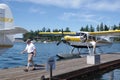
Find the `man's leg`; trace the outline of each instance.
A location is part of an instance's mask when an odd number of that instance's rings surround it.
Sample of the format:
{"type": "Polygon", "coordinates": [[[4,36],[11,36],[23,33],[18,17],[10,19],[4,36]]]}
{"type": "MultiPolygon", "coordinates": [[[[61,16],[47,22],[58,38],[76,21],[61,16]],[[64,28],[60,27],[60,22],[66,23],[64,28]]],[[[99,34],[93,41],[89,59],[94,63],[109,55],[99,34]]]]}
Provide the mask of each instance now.
{"type": "Polygon", "coordinates": [[[33,71],[35,68],[34,63],[32,58],[31,62],[33,71]]]}
{"type": "Polygon", "coordinates": [[[33,54],[29,54],[28,61],[28,65],[29,63],[28,68],[29,68],[31,62],[33,70],[35,69],[33,59],[33,54]]]}
{"type": "Polygon", "coordinates": [[[27,72],[29,69],[31,62],[32,64],[32,68],[33,66],[32,70],[34,70],[35,69],[33,59],[32,61],[33,57],[33,54],[28,54],[28,61],[26,69],[23,71],[27,72]]]}
{"type": "Polygon", "coordinates": [[[27,67],[26,67],[29,71],[29,69],[31,62],[33,66],[32,60],[33,54],[28,54],[28,60],[27,67]]]}

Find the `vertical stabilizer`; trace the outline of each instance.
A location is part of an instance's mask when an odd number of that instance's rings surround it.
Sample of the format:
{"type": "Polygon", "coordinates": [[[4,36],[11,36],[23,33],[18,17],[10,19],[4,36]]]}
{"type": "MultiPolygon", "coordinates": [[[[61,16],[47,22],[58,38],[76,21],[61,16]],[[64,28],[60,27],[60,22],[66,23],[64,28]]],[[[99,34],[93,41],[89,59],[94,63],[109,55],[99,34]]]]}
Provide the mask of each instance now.
{"type": "Polygon", "coordinates": [[[11,10],[10,9],[6,4],[0,4],[0,54],[4,51],[8,49],[6,48],[9,48],[13,46],[14,39],[14,35],[17,34],[21,33],[25,33],[28,31],[26,29],[19,27],[15,27],[14,25],[14,21],[11,10]]]}
{"type": "Polygon", "coordinates": [[[13,28],[14,24],[13,26],[13,18],[10,8],[5,4],[0,4],[0,29],[9,29],[13,28]]]}
{"type": "MultiPolygon", "coordinates": [[[[12,29],[14,28],[13,20],[13,18],[10,8],[5,4],[0,4],[0,30],[4,30],[9,29],[7,30],[12,29]]],[[[0,33],[0,46],[6,46],[13,45],[13,41],[14,41],[13,35],[9,35],[8,33],[7,35],[4,33],[0,33]]]]}

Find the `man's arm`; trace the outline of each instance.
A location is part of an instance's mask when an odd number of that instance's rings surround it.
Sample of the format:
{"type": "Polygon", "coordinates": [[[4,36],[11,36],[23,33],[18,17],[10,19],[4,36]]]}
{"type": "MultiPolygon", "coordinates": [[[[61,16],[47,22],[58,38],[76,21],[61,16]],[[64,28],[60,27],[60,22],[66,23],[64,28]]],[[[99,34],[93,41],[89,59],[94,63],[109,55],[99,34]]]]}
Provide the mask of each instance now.
{"type": "Polygon", "coordinates": [[[35,48],[33,54],[34,52],[34,56],[36,56],[36,50],[35,48]]]}
{"type": "Polygon", "coordinates": [[[25,50],[21,51],[21,55],[22,54],[28,50],[24,49],[25,50]]]}

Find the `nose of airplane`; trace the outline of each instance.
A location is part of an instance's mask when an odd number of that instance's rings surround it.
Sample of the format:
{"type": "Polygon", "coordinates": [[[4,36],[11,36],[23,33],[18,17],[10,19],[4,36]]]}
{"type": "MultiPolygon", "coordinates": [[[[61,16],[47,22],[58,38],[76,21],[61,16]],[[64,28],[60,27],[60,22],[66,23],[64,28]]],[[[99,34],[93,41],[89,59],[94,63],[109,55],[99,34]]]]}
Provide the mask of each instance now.
{"type": "Polygon", "coordinates": [[[64,36],[64,40],[69,41],[70,41],[70,36],[64,36]]]}

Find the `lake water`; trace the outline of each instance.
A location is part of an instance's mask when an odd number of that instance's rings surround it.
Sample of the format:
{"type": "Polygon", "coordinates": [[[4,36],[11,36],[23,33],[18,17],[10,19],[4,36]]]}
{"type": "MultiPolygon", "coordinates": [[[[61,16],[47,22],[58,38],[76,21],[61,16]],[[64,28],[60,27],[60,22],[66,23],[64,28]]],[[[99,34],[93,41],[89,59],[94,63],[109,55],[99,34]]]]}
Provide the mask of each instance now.
{"type": "MultiPolygon", "coordinates": [[[[14,43],[14,46],[11,48],[7,50],[7,51],[0,55],[0,69],[10,68],[15,67],[25,66],[27,63],[27,54],[20,54],[21,51],[24,50],[24,49],[26,45],[25,43],[14,43]]],[[[48,58],[52,56],[56,56],[56,54],[61,53],[70,53],[70,50],[73,48],[69,46],[64,44],[60,44],[58,47],[56,44],[56,42],[52,43],[35,43],[35,45],[37,49],[37,55],[34,60],[36,64],[44,64],[46,63],[48,58]]],[[[106,73],[105,73],[101,75],[100,75],[99,79],[98,78],[93,80],[119,80],[120,80],[120,69],[116,69],[110,72],[106,73]],[[111,77],[111,76],[115,79],[110,79],[111,77]],[[114,75],[111,75],[112,74],[114,75]]],[[[103,50],[104,53],[115,52],[120,52],[120,43],[115,43],[111,46],[106,47],[106,46],[101,48],[101,50],[98,49],[98,51],[99,52],[96,52],[100,54],[103,50]]],[[[85,52],[88,51],[86,50],[88,49],[85,49],[81,51],[85,52]]]]}
{"type": "MultiPolygon", "coordinates": [[[[8,68],[21,66],[26,65],[27,61],[27,54],[20,54],[21,51],[24,50],[25,46],[26,48],[26,44],[24,43],[15,43],[13,47],[7,50],[7,51],[0,55],[0,64],[1,62],[0,66],[1,70],[3,68],[8,68]]],[[[61,53],[69,53],[71,49],[71,47],[67,45],[63,44],[61,44],[58,46],[57,47],[56,43],[35,43],[35,45],[37,49],[37,55],[34,59],[34,60],[36,63],[37,64],[43,64],[48,61],[47,60],[47,59],[52,56],[56,56],[56,54],[61,53]]]]}

